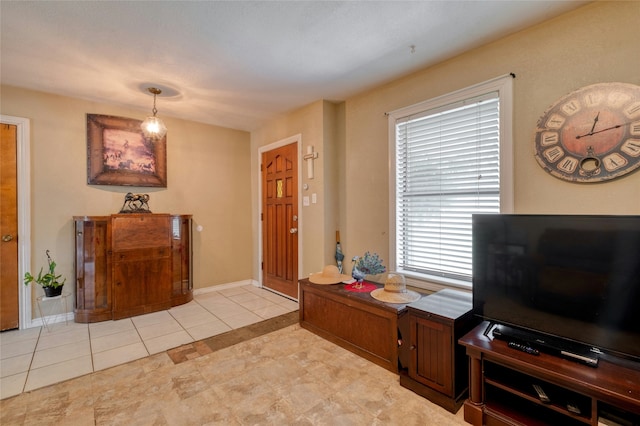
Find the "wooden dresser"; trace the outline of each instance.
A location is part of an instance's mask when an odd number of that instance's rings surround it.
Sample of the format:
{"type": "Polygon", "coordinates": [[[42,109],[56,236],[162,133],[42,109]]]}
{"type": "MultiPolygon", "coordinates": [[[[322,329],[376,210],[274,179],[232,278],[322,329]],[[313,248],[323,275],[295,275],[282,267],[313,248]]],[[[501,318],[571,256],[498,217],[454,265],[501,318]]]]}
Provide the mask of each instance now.
{"type": "Polygon", "coordinates": [[[75,262],[76,292],[75,321],[83,323],[123,318],[166,309],[192,300],[191,241],[191,215],[149,214],[117,214],[108,216],[74,216],[76,257],[75,262]]]}

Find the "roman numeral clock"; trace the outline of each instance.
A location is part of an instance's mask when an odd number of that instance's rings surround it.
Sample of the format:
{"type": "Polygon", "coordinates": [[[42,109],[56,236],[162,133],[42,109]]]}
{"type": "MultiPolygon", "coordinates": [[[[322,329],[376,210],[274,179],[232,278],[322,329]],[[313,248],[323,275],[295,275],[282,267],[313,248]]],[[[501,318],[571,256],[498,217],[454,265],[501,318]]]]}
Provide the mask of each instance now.
{"type": "Polygon", "coordinates": [[[626,83],[600,83],[583,87],[560,98],[545,111],[538,121],[535,136],[535,158],[543,169],[557,178],[573,182],[600,182],[620,177],[640,168],[640,86],[626,83]]]}

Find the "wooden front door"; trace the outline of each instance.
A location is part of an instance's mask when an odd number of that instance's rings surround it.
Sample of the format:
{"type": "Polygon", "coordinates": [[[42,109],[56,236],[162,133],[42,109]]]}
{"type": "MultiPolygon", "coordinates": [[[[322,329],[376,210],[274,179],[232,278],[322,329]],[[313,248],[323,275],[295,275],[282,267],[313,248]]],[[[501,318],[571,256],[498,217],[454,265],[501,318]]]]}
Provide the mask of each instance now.
{"type": "Polygon", "coordinates": [[[262,213],[263,259],[263,286],[297,299],[298,294],[298,175],[297,142],[266,152],[262,153],[262,213]]]}
{"type": "Polygon", "coordinates": [[[19,328],[19,289],[20,281],[18,275],[18,242],[17,201],[17,125],[0,124],[1,132],[0,161],[0,185],[1,189],[0,214],[0,330],[19,328]]]}

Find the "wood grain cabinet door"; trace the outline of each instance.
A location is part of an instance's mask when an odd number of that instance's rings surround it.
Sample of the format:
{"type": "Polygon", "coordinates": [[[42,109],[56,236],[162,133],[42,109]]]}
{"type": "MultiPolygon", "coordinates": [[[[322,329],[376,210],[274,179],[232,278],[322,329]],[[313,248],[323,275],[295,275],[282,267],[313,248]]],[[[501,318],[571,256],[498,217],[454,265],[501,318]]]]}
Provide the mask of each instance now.
{"type": "Polygon", "coordinates": [[[165,214],[125,214],[121,215],[112,215],[113,263],[113,288],[114,294],[113,317],[116,319],[171,308],[172,267],[171,256],[171,231],[170,216],[165,214]]]}
{"type": "Polygon", "coordinates": [[[117,319],[170,308],[171,304],[170,296],[171,292],[171,270],[170,247],[147,250],[137,250],[124,253],[114,253],[115,258],[114,265],[114,295],[113,318],[117,319]],[[150,250],[156,255],[148,255],[150,250]]]}
{"type": "Polygon", "coordinates": [[[436,321],[411,315],[410,319],[412,354],[409,367],[409,376],[415,380],[428,386],[448,396],[452,396],[453,392],[452,368],[453,356],[452,352],[453,344],[453,331],[450,325],[436,321]]]}
{"type": "Polygon", "coordinates": [[[172,298],[180,300],[185,296],[192,293],[191,253],[192,223],[191,216],[183,215],[171,217],[172,235],[172,298]]]}
{"type": "Polygon", "coordinates": [[[113,288],[113,315],[114,319],[118,319],[130,316],[144,313],[145,295],[145,287],[144,283],[148,278],[145,266],[140,267],[143,262],[129,261],[114,261],[113,288]]]}
{"type": "Polygon", "coordinates": [[[110,239],[110,223],[108,217],[92,216],[94,217],[76,216],[74,220],[75,226],[75,263],[76,297],[75,316],[76,322],[92,322],[112,319],[112,295],[110,239]]]}

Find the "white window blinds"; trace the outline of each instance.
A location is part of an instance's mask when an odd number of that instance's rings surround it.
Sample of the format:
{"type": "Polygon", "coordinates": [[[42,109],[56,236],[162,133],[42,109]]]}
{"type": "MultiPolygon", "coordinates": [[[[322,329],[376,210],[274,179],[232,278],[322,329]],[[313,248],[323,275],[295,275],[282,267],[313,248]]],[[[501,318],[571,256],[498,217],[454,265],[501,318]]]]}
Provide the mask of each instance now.
{"type": "Polygon", "coordinates": [[[411,271],[427,275],[471,281],[472,265],[472,244],[471,214],[476,213],[498,213],[500,209],[500,101],[498,92],[492,92],[484,95],[396,119],[395,131],[396,209],[396,269],[400,271],[411,271]]]}

